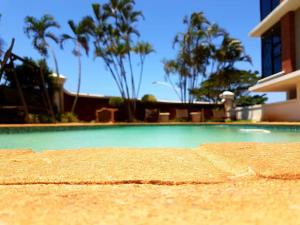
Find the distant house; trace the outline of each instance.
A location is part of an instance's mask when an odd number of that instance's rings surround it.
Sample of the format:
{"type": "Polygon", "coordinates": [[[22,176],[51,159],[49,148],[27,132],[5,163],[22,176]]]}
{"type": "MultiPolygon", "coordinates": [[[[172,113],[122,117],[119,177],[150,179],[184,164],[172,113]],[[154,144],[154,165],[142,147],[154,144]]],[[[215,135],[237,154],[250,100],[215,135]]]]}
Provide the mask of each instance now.
{"type": "Polygon", "coordinates": [[[262,79],[254,86],[250,88],[251,91],[256,92],[284,92],[288,95],[286,101],[278,103],[268,104],[264,106],[264,120],[277,121],[300,121],[300,0],[261,0],[261,22],[251,31],[250,35],[253,37],[260,37],[262,45],[262,79]]]}

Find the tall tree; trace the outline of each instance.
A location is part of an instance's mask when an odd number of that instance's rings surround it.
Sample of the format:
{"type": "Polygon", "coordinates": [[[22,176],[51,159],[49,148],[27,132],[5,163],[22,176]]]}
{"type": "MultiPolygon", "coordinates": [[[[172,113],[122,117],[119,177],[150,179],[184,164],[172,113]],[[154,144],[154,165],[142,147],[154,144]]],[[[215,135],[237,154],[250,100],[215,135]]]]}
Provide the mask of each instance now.
{"type": "Polygon", "coordinates": [[[90,28],[90,33],[93,38],[95,50],[95,56],[101,58],[104,62],[113,78],[123,99],[124,99],[127,106],[129,119],[130,121],[134,120],[135,108],[135,101],[138,96],[140,87],[142,80],[144,61],[145,63],[145,57],[153,51],[152,46],[148,43],[139,41],[140,34],[136,27],[136,25],[140,18],[143,18],[142,12],[134,10],[135,2],[134,0],[108,0],[108,2],[102,5],[98,4],[92,4],[94,15],[91,19],[93,25],[90,28]],[[133,67],[133,63],[139,61],[141,68],[140,73],[135,73],[135,69],[133,67]],[[136,79],[138,79],[138,84],[136,83],[136,79]]]}
{"type": "Polygon", "coordinates": [[[151,45],[151,44],[144,42],[139,42],[133,49],[135,53],[139,55],[140,61],[140,72],[138,82],[138,86],[136,94],[136,97],[140,96],[139,95],[142,82],[143,75],[144,69],[144,65],[146,57],[146,56],[155,51],[154,50],[152,46],[151,45]]]}
{"type": "MultiPolygon", "coordinates": [[[[44,15],[39,19],[31,16],[27,16],[25,19],[25,24],[24,31],[28,38],[32,38],[32,43],[35,49],[39,52],[41,56],[45,59],[48,57],[48,53],[49,49],[51,50],[55,65],[57,76],[59,76],[58,65],[56,56],[54,50],[53,50],[48,42],[48,40],[52,40],[53,41],[57,44],[59,43],[59,39],[54,33],[49,30],[55,28],[57,29],[61,27],[60,26],[51,15],[44,15]]],[[[54,120],[55,117],[51,101],[48,94],[47,90],[45,94],[46,94],[50,112],[54,120]]],[[[41,66],[41,76],[43,80],[43,81],[45,87],[43,68],[41,66]]]]}
{"type": "Polygon", "coordinates": [[[236,101],[238,105],[257,104],[263,103],[268,99],[263,95],[257,95],[253,96],[249,95],[248,89],[255,84],[258,80],[258,72],[243,70],[237,68],[237,63],[251,63],[251,57],[245,53],[244,47],[240,41],[236,39],[229,36],[229,34],[225,34],[219,46],[214,46],[211,57],[211,73],[208,78],[201,83],[199,88],[194,88],[191,92],[198,100],[216,102],[220,100],[220,94],[225,91],[230,91],[235,93],[236,101]]]}
{"type": "Polygon", "coordinates": [[[232,69],[236,68],[236,64],[240,62],[250,63],[251,65],[252,61],[250,56],[246,54],[245,49],[243,45],[240,40],[233,38],[227,33],[223,36],[223,37],[222,41],[220,45],[213,48],[212,59],[213,64],[212,62],[211,74],[214,74],[225,69],[225,70],[232,69]]]}
{"type": "Polygon", "coordinates": [[[199,88],[192,90],[192,94],[196,97],[197,100],[211,102],[216,102],[220,101],[220,94],[226,91],[230,91],[236,94],[235,95],[237,105],[242,106],[247,105],[260,104],[264,103],[267,99],[264,95],[257,95],[253,96],[249,95],[249,90],[248,92],[249,87],[253,86],[259,80],[257,71],[255,72],[244,70],[226,68],[219,71],[219,72],[212,74],[209,78],[202,82],[199,88]]]}
{"type": "Polygon", "coordinates": [[[67,34],[63,34],[61,40],[62,45],[66,40],[70,40],[74,43],[73,53],[78,59],[78,77],[77,90],[75,98],[72,107],[71,112],[74,113],[78,99],[80,90],[81,82],[81,77],[82,73],[81,70],[82,64],[81,62],[82,50],[84,50],[87,56],[89,52],[89,41],[88,28],[89,28],[91,24],[90,25],[91,20],[88,18],[84,18],[77,24],[72,20],[67,21],[72,32],[72,35],[67,34]]]}
{"type": "Polygon", "coordinates": [[[56,73],[59,77],[59,70],[57,58],[54,50],[49,43],[48,40],[52,40],[54,43],[59,44],[59,38],[49,29],[59,29],[60,25],[56,22],[54,17],[50,15],[46,14],[47,15],[43,15],[40,19],[38,19],[32,16],[27,16],[25,19],[25,24],[24,31],[28,38],[32,38],[32,43],[35,49],[39,52],[42,57],[47,58],[48,58],[49,53],[48,53],[50,49],[54,61],[56,73]]]}
{"type": "Polygon", "coordinates": [[[189,92],[197,86],[200,78],[204,79],[207,75],[207,68],[210,62],[211,55],[214,48],[214,44],[213,41],[226,33],[216,25],[209,22],[201,11],[197,13],[193,13],[190,17],[184,17],[183,23],[186,27],[186,31],[177,34],[174,41],[174,47],[178,47],[178,50],[176,58],[171,60],[164,60],[163,62],[166,75],[165,78],[172,86],[182,103],[192,103],[194,98],[189,92]],[[178,80],[174,82],[171,75],[176,75],[178,80]]]}

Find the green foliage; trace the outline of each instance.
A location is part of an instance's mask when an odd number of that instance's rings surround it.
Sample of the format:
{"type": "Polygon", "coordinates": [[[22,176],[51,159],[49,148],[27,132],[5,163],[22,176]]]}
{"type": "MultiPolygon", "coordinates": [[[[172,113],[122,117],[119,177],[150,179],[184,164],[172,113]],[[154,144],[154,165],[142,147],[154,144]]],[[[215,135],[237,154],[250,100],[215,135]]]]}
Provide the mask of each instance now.
{"type": "Polygon", "coordinates": [[[28,117],[27,123],[32,123],[30,124],[36,123],[40,123],[39,116],[38,114],[29,114],[28,117]]]}
{"type": "Polygon", "coordinates": [[[189,119],[187,118],[177,118],[170,121],[173,122],[179,122],[177,123],[185,122],[189,122],[189,119]]]}
{"type": "Polygon", "coordinates": [[[177,35],[174,42],[178,49],[177,55],[175,59],[163,61],[166,78],[170,83],[181,101],[184,102],[193,102],[195,96],[201,100],[218,101],[218,96],[222,91],[227,90],[237,93],[238,96],[248,88],[250,83],[254,84],[252,80],[257,80],[255,76],[246,76],[247,71],[240,71],[235,67],[238,62],[251,63],[251,57],[245,53],[244,47],[240,41],[232,37],[219,26],[208,21],[201,11],[183,19],[186,26],[186,31],[177,35]],[[177,75],[177,81],[173,82],[171,75],[177,75]],[[196,88],[199,84],[200,77],[202,81],[199,89],[196,88]],[[240,81],[240,79],[250,79],[240,81]],[[236,84],[241,82],[243,84],[236,84]]]}
{"type": "Polygon", "coordinates": [[[214,46],[212,58],[216,64],[216,72],[225,68],[230,68],[230,69],[234,68],[236,63],[239,62],[246,62],[251,63],[252,61],[250,56],[246,54],[245,55],[245,50],[243,45],[240,40],[233,38],[227,33],[225,33],[225,34],[222,41],[220,46],[216,48],[214,46]]]}
{"type": "Polygon", "coordinates": [[[72,114],[74,112],[76,107],[79,95],[81,84],[81,50],[82,50],[86,51],[85,52],[87,56],[89,52],[89,37],[88,32],[91,20],[87,17],[83,19],[77,24],[72,20],[69,20],[68,23],[72,33],[71,35],[67,34],[63,34],[61,38],[61,47],[63,46],[63,42],[67,40],[71,40],[74,44],[73,53],[77,58],[78,56],[78,79],[76,96],[73,102],[73,104],[71,110],[72,114]]]}
{"type": "Polygon", "coordinates": [[[143,96],[141,100],[143,102],[148,103],[152,103],[157,102],[157,100],[155,96],[150,94],[147,94],[143,96]]]}
{"type": "Polygon", "coordinates": [[[166,73],[165,79],[170,83],[180,100],[184,103],[193,102],[193,95],[190,94],[190,90],[194,89],[198,84],[198,79],[206,77],[207,68],[210,62],[215,46],[213,40],[217,39],[224,34],[223,30],[219,28],[217,24],[213,24],[209,22],[202,12],[192,13],[191,17],[185,17],[183,22],[186,27],[186,31],[177,34],[174,41],[174,46],[178,48],[177,54],[175,59],[163,61],[165,73],[166,73]],[[172,75],[177,75],[177,80],[173,81],[172,75]]]}
{"type": "Polygon", "coordinates": [[[47,15],[43,15],[40,19],[38,19],[32,16],[27,16],[25,19],[25,24],[24,31],[28,38],[32,38],[32,44],[37,51],[44,57],[48,57],[48,52],[49,44],[47,40],[49,39],[55,42],[55,43],[59,43],[59,39],[55,34],[50,31],[49,30],[49,29],[54,28],[58,29],[60,26],[55,20],[53,16],[49,15],[45,14],[47,15]]]}
{"type": "Polygon", "coordinates": [[[55,121],[52,116],[45,114],[40,114],[38,117],[39,124],[40,123],[54,123],[55,121]]]}
{"type": "Polygon", "coordinates": [[[236,99],[236,105],[239,106],[246,106],[257,105],[264,104],[268,99],[265,94],[263,95],[259,95],[249,96],[251,95],[245,96],[240,96],[240,97],[236,99]]]}
{"type": "Polygon", "coordinates": [[[79,120],[76,114],[69,112],[63,114],[61,114],[60,119],[60,121],[63,123],[74,123],[79,122],[79,120]]]}
{"type": "MultiPolygon", "coordinates": [[[[28,118],[27,123],[35,124],[36,123],[51,123],[55,122],[52,118],[52,117],[46,114],[29,114],[28,118]]],[[[62,116],[61,114],[61,119],[64,120],[65,123],[70,122],[76,122],[78,121],[76,117],[72,115],[63,114],[62,116]]]]}
{"type": "MultiPolygon", "coordinates": [[[[37,61],[37,62],[30,58],[23,58],[26,60],[21,64],[16,66],[14,71],[15,71],[22,89],[23,89],[30,92],[39,89],[41,84],[40,73],[39,67],[42,65],[43,68],[46,86],[50,89],[52,88],[52,84],[51,80],[50,75],[52,72],[49,68],[46,61],[45,60],[41,60],[37,61]]],[[[12,68],[7,68],[4,72],[4,82],[7,86],[12,88],[16,88],[16,81],[15,81],[12,68]]]]}
{"type": "MultiPolygon", "coordinates": [[[[53,16],[47,14],[38,19],[32,16],[27,16],[25,19],[24,33],[28,36],[28,38],[32,39],[32,44],[34,48],[38,51],[43,58],[47,58],[49,49],[50,49],[54,60],[56,74],[59,76],[59,72],[57,59],[54,51],[49,44],[48,41],[49,39],[57,44],[59,43],[59,38],[50,30],[54,28],[57,29],[61,27],[55,20],[53,16]]],[[[51,102],[49,94],[46,92],[45,98],[53,121],[55,120],[54,110],[51,102]]],[[[44,75],[44,69],[42,65],[39,67],[44,75]]],[[[44,79],[43,81],[43,86],[46,86],[44,79]]],[[[61,103],[59,100],[59,106],[61,103]]]]}
{"type": "Polygon", "coordinates": [[[93,40],[94,46],[94,56],[101,58],[111,74],[116,85],[117,86],[122,98],[127,100],[128,107],[129,120],[133,120],[134,113],[136,108],[135,103],[135,100],[138,96],[142,80],[145,57],[153,51],[152,46],[148,43],[140,41],[140,34],[137,28],[137,24],[143,17],[142,12],[135,10],[135,0],[109,0],[102,5],[98,4],[92,4],[93,13],[93,17],[89,17],[90,22],[87,23],[89,27],[89,32],[93,40]],[[138,73],[133,67],[133,64],[141,65],[138,73]],[[128,101],[132,98],[134,101],[128,101]]]}
{"type": "Polygon", "coordinates": [[[115,107],[119,107],[123,105],[124,103],[124,99],[120,97],[111,97],[109,100],[109,105],[115,107]]]}
{"type": "Polygon", "coordinates": [[[18,79],[26,105],[29,107],[29,112],[34,113],[45,113],[48,109],[46,108],[47,104],[45,101],[45,95],[46,91],[50,96],[53,91],[53,84],[50,75],[52,73],[48,67],[46,61],[41,60],[37,62],[29,58],[25,58],[25,61],[20,64],[15,66],[14,68],[9,65],[6,66],[3,75],[1,82],[1,86],[3,86],[7,93],[14,93],[11,98],[11,94],[7,95],[3,100],[2,98],[3,104],[12,105],[17,105],[22,104],[20,99],[20,93],[17,91],[18,87],[16,81],[14,77],[16,75],[18,79]],[[43,65],[44,69],[44,79],[41,79],[40,66],[43,65]]]}
{"type": "Polygon", "coordinates": [[[234,69],[230,68],[226,68],[212,75],[206,80],[202,82],[200,88],[192,90],[192,94],[196,97],[197,100],[203,101],[216,102],[221,100],[219,96],[222,92],[226,91],[230,91],[234,93],[237,100],[238,105],[250,105],[263,103],[268,99],[263,95],[249,96],[249,90],[248,92],[249,87],[253,86],[258,80],[258,73],[250,71],[234,69]]]}
{"type": "Polygon", "coordinates": [[[92,22],[89,17],[85,17],[87,18],[83,18],[77,25],[72,19],[68,21],[69,26],[72,33],[71,35],[67,34],[62,34],[60,42],[62,47],[64,42],[68,40],[72,41],[74,44],[73,54],[76,56],[81,56],[81,50],[82,48],[85,52],[87,56],[89,52],[89,27],[91,26],[91,22],[92,22]]]}

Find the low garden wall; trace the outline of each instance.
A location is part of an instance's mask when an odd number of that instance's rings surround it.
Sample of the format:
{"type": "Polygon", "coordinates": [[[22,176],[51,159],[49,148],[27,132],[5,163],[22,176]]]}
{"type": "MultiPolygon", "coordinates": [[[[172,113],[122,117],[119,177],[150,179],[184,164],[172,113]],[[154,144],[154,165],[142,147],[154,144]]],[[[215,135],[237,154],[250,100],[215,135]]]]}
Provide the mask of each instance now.
{"type": "Polygon", "coordinates": [[[255,121],[257,122],[262,121],[263,110],[263,106],[261,105],[253,105],[255,106],[239,107],[238,107],[235,109],[236,117],[237,120],[246,120],[255,121]]]}
{"type": "Polygon", "coordinates": [[[290,100],[282,102],[277,103],[267,104],[263,106],[263,120],[266,121],[284,121],[293,122],[300,121],[300,102],[296,99],[292,100],[290,100]]]}
{"type": "Polygon", "coordinates": [[[247,107],[237,107],[235,110],[237,120],[246,120],[257,121],[257,122],[261,121],[272,122],[295,122],[300,121],[300,102],[296,99],[292,100],[281,102],[268,104],[251,106],[247,107]]]}
{"type": "MultiPolygon", "coordinates": [[[[145,109],[157,109],[161,112],[170,112],[170,119],[174,119],[176,109],[187,109],[190,111],[204,111],[204,119],[208,120],[212,119],[213,113],[213,109],[220,108],[220,105],[216,104],[197,104],[185,105],[181,103],[164,102],[144,103],[138,100],[137,105],[136,119],[143,121],[145,117],[145,109]]],[[[95,112],[100,109],[104,107],[110,107],[109,102],[110,97],[93,96],[85,95],[80,95],[76,106],[75,113],[81,121],[94,121],[96,118],[95,112]]],[[[65,112],[70,111],[75,97],[76,96],[65,91],[64,94],[64,106],[65,112]]],[[[127,117],[127,113],[126,109],[121,107],[116,114],[116,121],[126,121],[127,117]]]]}

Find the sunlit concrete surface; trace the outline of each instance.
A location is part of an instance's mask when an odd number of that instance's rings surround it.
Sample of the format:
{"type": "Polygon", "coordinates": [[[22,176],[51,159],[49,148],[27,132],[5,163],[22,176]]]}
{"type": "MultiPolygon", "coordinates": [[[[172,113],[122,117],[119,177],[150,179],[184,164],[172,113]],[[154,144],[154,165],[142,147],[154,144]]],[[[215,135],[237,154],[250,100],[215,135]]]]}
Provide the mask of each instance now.
{"type": "Polygon", "coordinates": [[[47,151],[40,153],[35,153],[29,150],[0,150],[0,225],[13,224],[273,224],[300,224],[300,144],[265,144],[243,143],[240,144],[221,144],[205,145],[196,149],[90,149],[55,151],[47,151]]]}

